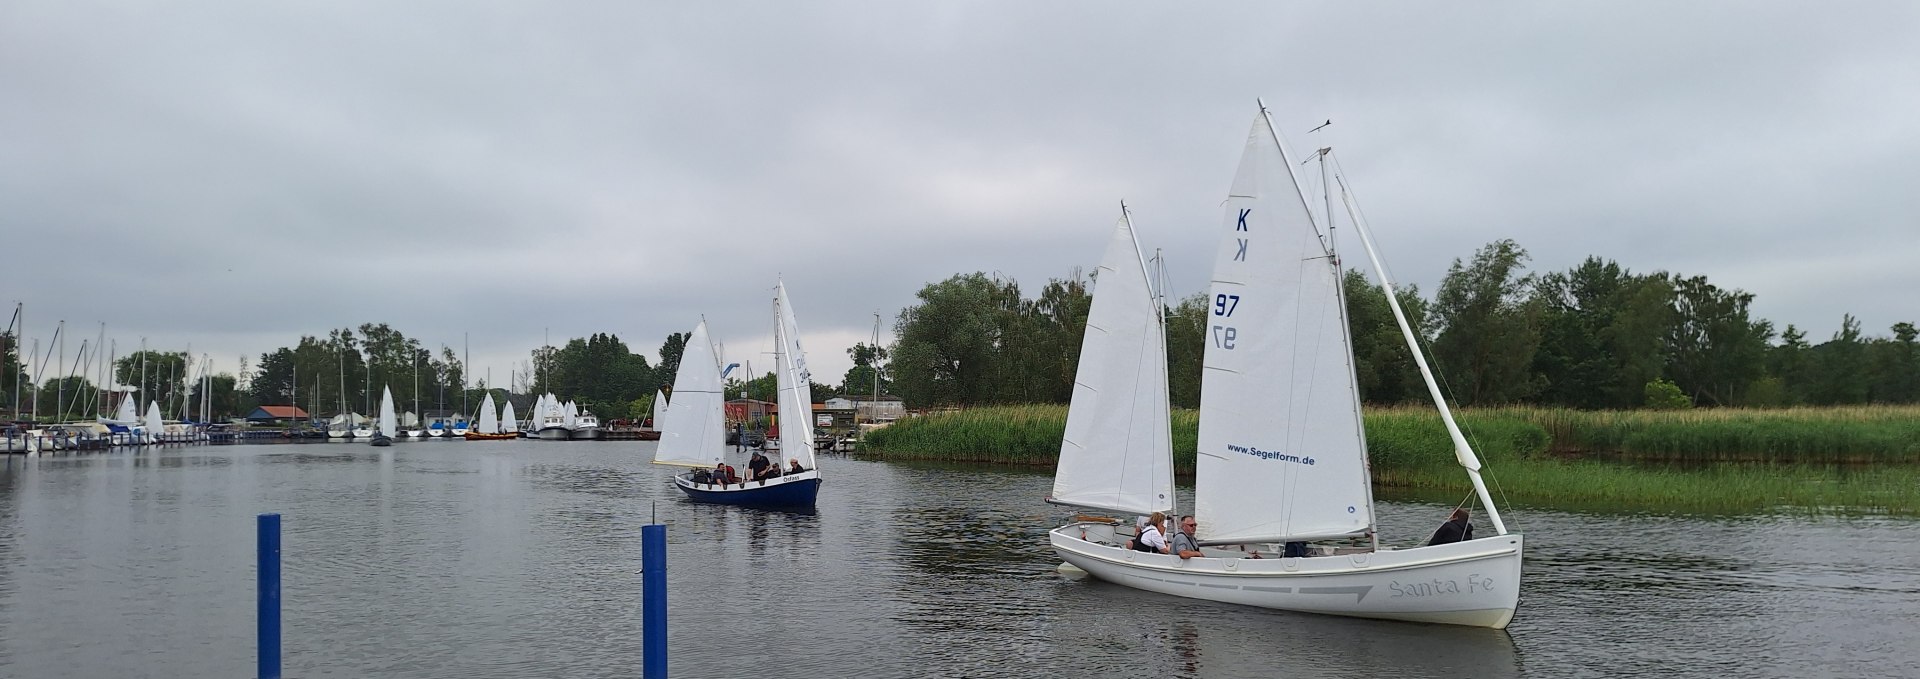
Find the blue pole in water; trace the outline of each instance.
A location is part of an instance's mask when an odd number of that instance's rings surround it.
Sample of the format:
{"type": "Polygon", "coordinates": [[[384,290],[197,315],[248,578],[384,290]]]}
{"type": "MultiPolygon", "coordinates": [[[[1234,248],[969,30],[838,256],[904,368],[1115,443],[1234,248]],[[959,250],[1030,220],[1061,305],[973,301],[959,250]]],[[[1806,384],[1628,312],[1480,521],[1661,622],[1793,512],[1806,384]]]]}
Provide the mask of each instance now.
{"type": "Polygon", "coordinates": [[[666,541],[665,526],[658,523],[642,526],[643,610],[643,679],[667,679],[667,628],[666,541]]]}
{"type": "Polygon", "coordinates": [[[280,514],[259,514],[257,521],[258,596],[257,601],[257,679],[281,679],[281,635],[280,514]]]}

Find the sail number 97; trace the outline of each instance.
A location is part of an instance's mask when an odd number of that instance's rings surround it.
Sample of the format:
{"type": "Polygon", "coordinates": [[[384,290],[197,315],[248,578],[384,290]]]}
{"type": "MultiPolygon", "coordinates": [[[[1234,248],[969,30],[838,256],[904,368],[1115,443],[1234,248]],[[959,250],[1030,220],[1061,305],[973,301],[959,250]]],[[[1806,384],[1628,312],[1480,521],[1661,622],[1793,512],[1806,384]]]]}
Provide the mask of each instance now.
{"type": "Polygon", "coordinates": [[[1224,317],[1231,316],[1236,309],[1240,299],[1239,295],[1216,294],[1214,315],[1224,317]]]}
{"type": "Polygon", "coordinates": [[[1212,328],[1212,335],[1216,346],[1223,349],[1230,350],[1234,349],[1237,336],[1237,328],[1228,326],[1213,325],[1212,328]]]}

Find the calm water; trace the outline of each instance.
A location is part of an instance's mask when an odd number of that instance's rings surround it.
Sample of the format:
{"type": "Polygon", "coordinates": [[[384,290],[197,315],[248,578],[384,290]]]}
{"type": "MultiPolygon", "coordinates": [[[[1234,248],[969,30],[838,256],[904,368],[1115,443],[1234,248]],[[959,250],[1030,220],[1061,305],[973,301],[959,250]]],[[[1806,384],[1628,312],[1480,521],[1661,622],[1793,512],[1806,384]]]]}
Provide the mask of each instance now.
{"type": "MultiPolygon", "coordinates": [[[[650,459],[651,443],[427,442],[379,450],[354,443],[180,448],[160,452],[10,460],[0,470],[0,677],[244,677],[253,673],[254,516],[264,511],[284,513],[285,659],[289,677],[638,677],[640,664],[639,529],[654,513],[670,527],[671,672],[678,677],[835,676],[1507,677],[1512,676],[1913,676],[1920,671],[1920,521],[1880,519],[1690,518],[1513,511],[1529,542],[1521,609],[1509,632],[1298,615],[1173,598],[1059,575],[1044,535],[1064,514],[1042,503],[1051,475],[827,459],[819,511],[809,515],[687,504],[650,459]]],[[[1421,538],[1445,513],[1436,504],[1384,503],[1380,510],[1385,539],[1403,545],[1421,538]]]]}

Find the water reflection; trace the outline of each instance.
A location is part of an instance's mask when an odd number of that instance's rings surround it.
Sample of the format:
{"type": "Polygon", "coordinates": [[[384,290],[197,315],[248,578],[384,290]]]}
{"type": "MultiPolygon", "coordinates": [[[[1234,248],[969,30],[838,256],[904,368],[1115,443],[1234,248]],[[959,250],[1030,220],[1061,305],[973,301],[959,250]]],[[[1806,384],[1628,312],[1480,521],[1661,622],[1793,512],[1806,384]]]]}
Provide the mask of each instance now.
{"type": "MultiPolygon", "coordinates": [[[[1759,674],[1875,676],[1920,664],[1909,638],[1920,600],[1920,565],[1911,557],[1920,523],[1903,519],[1702,518],[1522,511],[1509,518],[1527,529],[1529,550],[1521,609],[1510,632],[1290,614],[1164,596],[1059,574],[1044,534],[1067,513],[1041,501],[1052,479],[1044,473],[823,459],[828,479],[814,514],[688,503],[667,479],[676,470],[647,464],[651,443],[460,442],[365,446],[242,446],[15,460],[0,468],[0,677],[229,676],[248,671],[252,658],[252,521],[259,511],[284,513],[288,666],[294,676],[483,677],[631,675],[639,660],[639,527],[656,517],[669,525],[673,670],[687,676],[1325,676],[1451,677],[1759,674]]],[[[1444,514],[1449,503],[1390,502],[1380,505],[1383,539],[1400,546],[1418,542],[1444,514]]]]}

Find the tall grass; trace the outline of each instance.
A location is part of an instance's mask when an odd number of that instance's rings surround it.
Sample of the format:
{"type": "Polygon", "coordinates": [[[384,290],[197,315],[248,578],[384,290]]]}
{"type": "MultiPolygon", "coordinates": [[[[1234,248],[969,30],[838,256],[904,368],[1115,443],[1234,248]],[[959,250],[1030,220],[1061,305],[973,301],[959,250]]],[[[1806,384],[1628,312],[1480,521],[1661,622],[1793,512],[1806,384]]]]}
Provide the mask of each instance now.
{"type": "Polygon", "coordinates": [[[1754,461],[1785,463],[1835,463],[1920,462],[1920,405],[1771,409],[1708,409],[1676,411],[1590,411],[1521,407],[1470,411],[1487,417],[1516,419],[1542,426],[1550,436],[1550,450],[1559,454],[1621,459],[1696,462],[1754,461]]]}
{"type": "MultiPolygon", "coordinates": [[[[1759,411],[1593,412],[1530,408],[1468,409],[1457,417],[1483,463],[1496,498],[1528,504],[1744,511],[1779,507],[1830,508],[1920,515],[1920,467],[1889,463],[1920,463],[1920,407],[1864,407],[1759,411]],[[1857,469],[1834,468],[1829,462],[1883,462],[1857,469]]],[[[883,458],[1052,466],[1056,461],[1067,413],[1063,405],[1030,405],[981,408],[906,419],[867,434],[862,447],[883,458]]],[[[1453,447],[1436,412],[1426,407],[1369,409],[1364,420],[1375,482],[1382,486],[1464,494],[1471,489],[1453,456],[1453,447]]],[[[1176,471],[1190,475],[1194,469],[1198,412],[1184,409],[1172,414],[1176,471]]]]}

